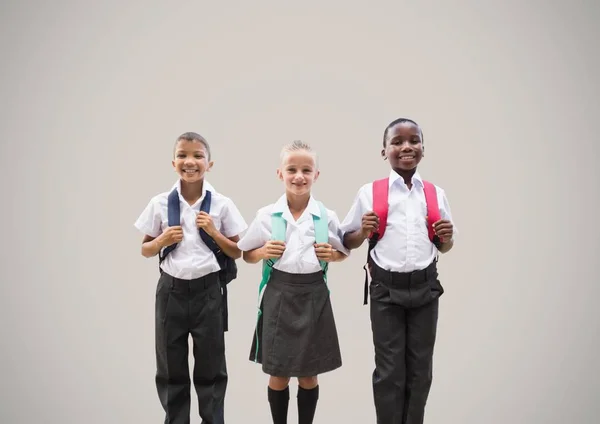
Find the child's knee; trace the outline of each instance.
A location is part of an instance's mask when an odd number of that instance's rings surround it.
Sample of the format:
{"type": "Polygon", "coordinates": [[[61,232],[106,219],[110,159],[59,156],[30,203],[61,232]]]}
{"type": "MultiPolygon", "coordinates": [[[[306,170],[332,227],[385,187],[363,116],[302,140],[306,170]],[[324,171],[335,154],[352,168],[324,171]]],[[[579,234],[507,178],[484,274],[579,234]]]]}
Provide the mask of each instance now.
{"type": "Polygon", "coordinates": [[[311,377],[299,377],[298,380],[299,386],[305,389],[312,389],[318,385],[318,380],[317,376],[313,376],[311,377]]]}
{"type": "Polygon", "coordinates": [[[269,383],[269,387],[274,390],[284,390],[289,384],[290,378],[288,377],[282,377],[270,376],[269,383]]]}

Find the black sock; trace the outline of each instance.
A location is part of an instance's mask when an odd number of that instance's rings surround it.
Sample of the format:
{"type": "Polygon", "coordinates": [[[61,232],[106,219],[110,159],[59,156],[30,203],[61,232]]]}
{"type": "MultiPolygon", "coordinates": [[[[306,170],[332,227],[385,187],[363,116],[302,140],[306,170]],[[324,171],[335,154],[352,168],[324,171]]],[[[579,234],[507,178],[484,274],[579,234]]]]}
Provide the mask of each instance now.
{"type": "Polygon", "coordinates": [[[287,420],[289,400],[289,386],[282,390],[275,390],[268,386],[268,399],[274,424],[287,424],[287,420]]]}
{"type": "Polygon", "coordinates": [[[305,389],[299,386],[298,389],[298,393],[297,397],[298,407],[299,424],[312,424],[313,422],[319,395],[319,387],[318,385],[311,389],[305,389]]]}

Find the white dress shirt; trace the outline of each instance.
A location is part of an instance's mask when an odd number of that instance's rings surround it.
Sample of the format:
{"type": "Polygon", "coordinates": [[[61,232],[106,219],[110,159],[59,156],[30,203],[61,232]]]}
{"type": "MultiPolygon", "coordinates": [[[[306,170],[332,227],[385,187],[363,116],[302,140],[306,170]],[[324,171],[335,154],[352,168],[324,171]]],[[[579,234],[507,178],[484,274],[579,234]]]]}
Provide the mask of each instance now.
{"type": "MultiPolygon", "coordinates": [[[[315,199],[311,196],[308,204],[302,215],[295,221],[289,209],[286,196],[282,195],[275,204],[270,204],[260,209],[249,226],[247,231],[238,243],[240,250],[247,251],[262,247],[267,241],[271,240],[272,227],[271,222],[272,213],[282,212],[282,217],[286,222],[286,248],[283,254],[274,264],[274,268],[288,273],[303,274],[317,272],[321,270],[320,264],[315,251],[315,231],[312,215],[320,217],[320,209],[315,199]]],[[[329,242],[334,249],[348,255],[349,251],[343,245],[338,216],[334,211],[327,209],[328,218],[329,242]]]]}
{"type": "MultiPolygon", "coordinates": [[[[198,201],[191,205],[182,197],[180,181],[174,185],[179,194],[181,219],[183,239],[177,246],[165,259],[161,265],[162,270],[176,278],[187,279],[195,279],[219,270],[220,268],[215,256],[202,240],[195,222],[207,189],[212,192],[210,215],[216,229],[226,237],[232,237],[238,235],[247,228],[247,224],[232,200],[216,191],[208,182],[204,180],[202,195],[198,201]]],[[[171,192],[164,192],[152,198],[135,223],[135,227],[144,234],[155,237],[161,234],[168,226],[168,197],[171,192]]]]}
{"type": "MultiPolygon", "coordinates": [[[[427,209],[423,187],[423,180],[417,172],[412,178],[412,189],[409,190],[403,179],[397,173],[392,170],[389,176],[389,206],[386,229],[383,238],[378,241],[375,247],[371,252],[371,257],[378,266],[388,271],[401,272],[409,272],[423,269],[432,263],[439,253],[436,247],[429,239],[426,219],[427,209]]],[[[360,188],[348,213],[341,225],[341,229],[344,234],[361,228],[362,216],[366,213],[373,210],[372,182],[364,185],[360,188]]],[[[446,219],[452,222],[451,211],[444,190],[436,186],[438,205],[442,219],[446,219]]],[[[457,235],[457,230],[454,226],[453,233],[457,235]]]]}

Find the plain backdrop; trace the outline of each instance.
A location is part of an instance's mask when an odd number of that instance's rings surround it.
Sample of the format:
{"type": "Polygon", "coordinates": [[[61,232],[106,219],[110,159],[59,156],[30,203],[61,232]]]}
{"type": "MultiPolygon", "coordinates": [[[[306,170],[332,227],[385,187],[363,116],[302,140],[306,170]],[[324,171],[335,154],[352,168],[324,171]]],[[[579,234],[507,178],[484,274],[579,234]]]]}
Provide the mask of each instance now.
{"type": "MultiPolygon", "coordinates": [[[[384,126],[399,116],[414,118],[423,126],[426,150],[420,173],[446,190],[460,235],[454,250],[440,260],[442,298],[433,382],[426,413],[426,423],[592,424],[598,422],[599,279],[597,274],[599,185],[597,124],[600,110],[598,6],[592,1],[306,1],[301,2],[231,1],[2,1],[0,4],[1,221],[0,422],[15,424],[49,423],[98,424],[161,423],[164,417],[154,388],[154,296],[158,276],[156,260],[140,256],[141,236],[132,225],[151,197],[170,188],[177,178],[171,166],[173,140],[184,131],[198,131],[211,142],[215,164],[208,181],[237,204],[247,221],[284,192],[275,172],[281,147],[296,138],[310,143],[320,155],[321,175],[313,194],[344,218],[360,185],[388,174],[390,165],[379,157],[384,126]]],[[[375,423],[371,386],[373,356],[368,309],[361,304],[365,245],[344,262],[330,267],[330,284],[344,362],[342,369],[320,377],[321,394],[315,423],[375,423]]],[[[240,277],[230,285],[230,331],[226,337],[230,377],[225,410],[228,424],[270,422],[266,391],[267,377],[248,358],[254,322],[260,267],[239,263],[240,277]]],[[[296,422],[296,382],[292,382],[290,422],[296,422]]],[[[192,423],[200,423],[194,399],[192,423]]]]}

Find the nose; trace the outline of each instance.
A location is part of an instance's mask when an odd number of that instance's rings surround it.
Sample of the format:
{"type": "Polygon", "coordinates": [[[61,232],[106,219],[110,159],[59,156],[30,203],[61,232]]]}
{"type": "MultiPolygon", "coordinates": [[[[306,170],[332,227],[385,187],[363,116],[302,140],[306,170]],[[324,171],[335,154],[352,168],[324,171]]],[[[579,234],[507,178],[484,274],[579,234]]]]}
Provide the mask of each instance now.
{"type": "Polygon", "coordinates": [[[400,150],[403,151],[412,151],[413,149],[410,141],[408,140],[406,140],[402,142],[401,143],[399,146],[400,150]]]}

